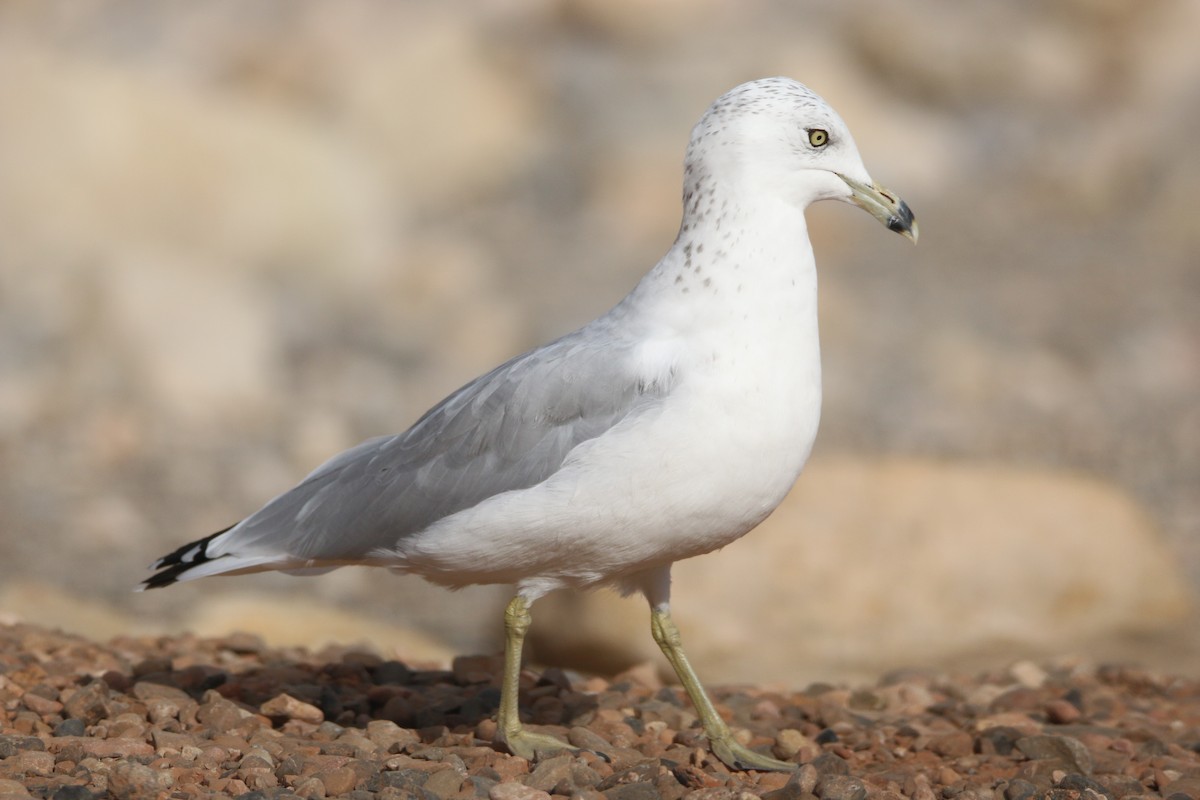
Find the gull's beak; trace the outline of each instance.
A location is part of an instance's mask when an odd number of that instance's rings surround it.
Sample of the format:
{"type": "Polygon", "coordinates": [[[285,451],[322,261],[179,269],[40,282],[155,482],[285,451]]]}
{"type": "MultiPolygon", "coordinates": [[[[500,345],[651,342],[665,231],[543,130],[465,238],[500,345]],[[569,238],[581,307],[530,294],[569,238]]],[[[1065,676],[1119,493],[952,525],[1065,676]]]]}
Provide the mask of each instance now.
{"type": "Polygon", "coordinates": [[[850,187],[852,194],[850,200],[880,221],[890,230],[899,233],[907,238],[915,244],[918,238],[918,227],[911,211],[907,204],[893,193],[877,184],[865,184],[839,173],[835,173],[850,187]]]}

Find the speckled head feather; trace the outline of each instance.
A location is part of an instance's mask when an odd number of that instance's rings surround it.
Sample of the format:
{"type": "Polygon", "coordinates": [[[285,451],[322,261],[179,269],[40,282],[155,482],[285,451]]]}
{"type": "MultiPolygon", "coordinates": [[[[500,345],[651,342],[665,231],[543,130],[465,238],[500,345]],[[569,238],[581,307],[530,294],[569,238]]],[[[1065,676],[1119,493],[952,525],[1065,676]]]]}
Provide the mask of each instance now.
{"type": "Polygon", "coordinates": [[[868,184],[870,180],[846,125],[832,107],[808,87],[787,77],[772,77],[741,84],[718,98],[694,126],[685,159],[685,195],[712,181],[720,182],[726,191],[750,190],[760,195],[776,192],[803,206],[820,199],[849,199],[850,193],[844,182],[834,178],[837,172],[868,184]],[[821,147],[814,147],[807,138],[812,130],[826,131],[828,138],[821,147]],[[811,174],[798,181],[800,169],[829,173],[827,178],[811,174]]]}

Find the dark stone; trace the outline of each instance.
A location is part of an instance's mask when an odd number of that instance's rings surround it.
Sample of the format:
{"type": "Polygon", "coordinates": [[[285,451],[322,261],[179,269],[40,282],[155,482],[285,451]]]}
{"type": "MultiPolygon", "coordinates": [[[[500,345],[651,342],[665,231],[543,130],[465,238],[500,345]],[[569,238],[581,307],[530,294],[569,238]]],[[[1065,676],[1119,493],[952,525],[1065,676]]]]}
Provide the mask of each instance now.
{"type": "Polygon", "coordinates": [[[86,732],[86,726],[82,719],[75,718],[68,718],[57,724],[53,730],[54,737],[71,736],[84,736],[86,732]]]}
{"type": "Polygon", "coordinates": [[[370,683],[370,672],[365,666],[359,663],[331,663],[323,665],[320,669],[320,674],[326,677],[331,682],[338,685],[361,686],[370,683]]]}
{"type": "Polygon", "coordinates": [[[388,684],[405,685],[411,680],[412,672],[405,664],[393,660],[383,662],[373,672],[372,678],[376,684],[388,684]]]}
{"type": "Polygon", "coordinates": [[[476,796],[484,798],[489,797],[491,788],[500,782],[499,775],[495,778],[483,775],[473,775],[468,777],[468,783],[474,787],[474,792],[476,796]]]}
{"type": "Polygon", "coordinates": [[[1010,781],[1004,791],[1004,796],[1005,800],[1029,800],[1034,797],[1040,792],[1037,786],[1030,782],[1019,778],[1010,781]]]}
{"type": "Polygon", "coordinates": [[[553,685],[564,691],[568,691],[572,689],[570,679],[562,669],[555,667],[549,667],[543,671],[538,680],[537,686],[542,686],[553,685]]]}
{"type": "Polygon", "coordinates": [[[1007,726],[997,726],[986,730],[980,733],[976,741],[976,750],[982,754],[1007,756],[1011,754],[1015,747],[1016,741],[1024,735],[1015,728],[1007,726]]]}
{"type": "MultiPolygon", "coordinates": [[[[708,775],[701,768],[687,764],[682,764],[674,762],[670,762],[668,767],[677,783],[686,789],[693,790],[703,788],[708,785],[708,775]]],[[[663,759],[664,766],[668,764],[667,760],[663,759]]]]}
{"type": "Polygon", "coordinates": [[[382,772],[371,778],[365,788],[370,791],[377,792],[384,788],[388,787],[411,791],[418,789],[423,786],[429,776],[428,772],[412,768],[386,772],[382,772]]]}
{"type": "Polygon", "coordinates": [[[495,713],[499,707],[500,691],[498,687],[483,687],[463,703],[460,712],[466,719],[474,721],[488,717],[495,713]]]}
{"type": "Polygon", "coordinates": [[[1067,736],[1035,735],[1023,737],[1017,740],[1016,746],[1029,760],[1042,760],[1054,763],[1066,771],[1087,774],[1093,772],[1093,760],[1086,747],[1078,740],[1067,736]]]}
{"type": "Polygon", "coordinates": [[[823,753],[812,760],[811,764],[821,776],[832,775],[849,775],[849,765],[845,760],[831,753],[823,753]]]}
{"type": "Polygon", "coordinates": [[[103,681],[97,680],[77,689],[68,696],[63,703],[65,713],[71,717],[81,719],[87,724],[94,724],[109,716],[110,706],[110,687],[103,681]]]}
{"type": "Polygon", "coordinates": [[[275,775],[281,781],[288,776],[296,776],[301,775],[304,767],[305,759],[303,755],[298,753],[294,753],[288,755],[280,761],[275,770],[275,775]]]}
{"type": "Polygon", "coordinates": [[[230,679],[228,674],[221,672],[215,672],[202,677],[195,686],[194,691],[202,695],[203,693],[223,685],[230,679]]]}
{"type": "Polygon", "coordinates": [[[129,676],[123,673],[112,670],[104,672],[100,679],[108,686],[115,691],[122,692],[127,692],[133,683],[133,679],[129,676]]]}
{"type": "Polygon", "coordinates": [[[1168,755],[1170,751],[1167,745],[1159,739],[1149,739],[1139,745],[1137,753],[1139,759],[1144,760],[1148,760],[1154,757],[1168,755]]]}
{"type": "Polygon", "coordinates": [[[329,685],[321,687],[316,705],[320,708],[327,719],[333,719],[338,717],[345,708],[337,692],[329,685]]]}
{"type": "Polygon", "coordinates": [[[376,715],[377,719],[389,720],[404,728],[411,728],[415,726],[416,714],[412,703],[407,697],[396,695],[386,701],[376,715]]]}
{"type": "Polygon", "coordinates": [[[45,751],[45,744],[40,738],[20,735],[0,735],[0,758],[7,758],[15,755],[20,751],[45,751]]]}
{"type": "MultiPolygon", "coordinates": [[[[447,715],[458,711],[461,705],[460,701],[452,698],[433,703],[417,710],[415,715],[414,726],[418,729],[435,728],[445,725],[447,715]]],[[[422,740],[427,741],[438,737],[426,738],[422,732],[422,740]]]]}
{"type": "Polygon", "coordinates": [[[825,728],[814,737],[814,742],[819,745],[839,742],[839,736],[830,728],[825,728]]]}
{"type": "Polygon", "coordinates": [[[86,786],[62,786],[55,791],[51,796],[51,800],[93,800],[96,796],[86,786]]]}

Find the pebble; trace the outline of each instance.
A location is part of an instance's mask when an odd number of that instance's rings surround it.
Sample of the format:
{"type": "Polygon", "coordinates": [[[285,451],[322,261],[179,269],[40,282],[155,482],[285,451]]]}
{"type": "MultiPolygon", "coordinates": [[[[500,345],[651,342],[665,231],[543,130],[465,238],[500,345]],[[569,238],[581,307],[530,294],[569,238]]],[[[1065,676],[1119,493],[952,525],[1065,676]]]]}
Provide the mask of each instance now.
{"type": "Polygon", "coordinates": [[[22,699],[23,703],[27,709],[43,716],[48,716],[55,715],[63,710],[63,704],[57,701],[32,692],[26,692],[22,699]]]}
{"type": "Polygon", "coordinates": [[[1093,760],[1088,750],[1079,740],[1064,736],[1039,735],[1019,738],[1015,743],[1018,750],[1031,760],[1047,760],[1067,771],[1089,774],[1093,771],[1093,760]]]}
{"type": "Polygon", "coordinates": [[[0,797],[8,796],[25,798],[31,796],[23,783],[18,781],[0,778],[0,797]]]}
{"type": "Polygon", "coordinates": [[[317,773],[314,777],[323,785],[326,795],[339,795],[351,791],[357,785],[358,777],[353,769],[346,767],[341,767],[317,773]]]}
{"type": "Polygon", "coordinates": [[[814,744],[810,739],[798,730],[791,728],[783,728],[776,736],[776,755],[784,759],[788,759],[805,747],[814,744]]]}
{"type": "Polygon", "coordinates": [[[538,789],[549,792],[561,781],[568,780],[575,762],[574,756],[569,753],[548,758],[538,763],[531,773],[522,781],[526,785],[538,789]]]}
{"type": "Polygon", "coordinates": [[[864,800],[867,796],[867,789],[861,779],[847,775],[828,775],[818,780],[813,792],[822,800],[864,800]]]}
{"type": "Polygon", "coordinates": [[[425,790],[434,794],[441,798],[446,798],[459,792],[466,778],[453,769],[443,769],[430,775],[424,786],[425,790]]]}
{"type": "Polygon", "coordinates": [[[75,718],[68,718],[59,723],[53,728],[53,736],[83,736],[86,731],[86,725],[82,720],[75,718]]]}
{"type": "Polygon", "coordinates": [[[956,758],[968,755],[973,752],[976,738],[966,731],[954,731],[931,738],[928,744],[929,750],[946,758],[956,758]]]}
{"type": "Polygon", "coordinates": [[[1050,702],[1045,705],[1045,712],[1050,722],[1061,725],[1070,724],[1078,720],[1081,715],[1081,710],[1067,700],[1061,699],[1057,699],[1050,702]]]}
{"type": "Polygon", "coordinates": [[[169,789],[175,781],[169,772],[157,770],[134,761],[124,761],[115,765],[108,774],[107,787],[110,793],[119,798],[153,798],[157,793],[169,789]]]}
{"type": "Polygon", "coordinates": [[[94,681],[71,693],[63,705],[63,709],[69,717],[80,719],[87,725],[95,724],[109,715],[110,708],[109,699],[109,687],[102,681],[94,681]]]}
{"type": "Polygon", "coordinates": [[[322,710],[311,704],[303,702],[285,693],[282,693],[261,704],[260,709],[263,714],[269,717],[282,717],[316,725],[325,721],[325,716],[322,710]]]}
{"type": "Polygon", "coordinates": [[[1024,659],[1013,664],[1008,669],[1009,674],[1022,686],[1031,689],[1040,689],[1047,680],[1048,674],[1044,669],[1035,663],[1024,659]]]}
{"type": "Polygon", "coordinates": [[[550,796],[546,791],[533,788],[517,782],[499,783],[491,787],[488,794],[489,800],[549,800],[550,796]]]}

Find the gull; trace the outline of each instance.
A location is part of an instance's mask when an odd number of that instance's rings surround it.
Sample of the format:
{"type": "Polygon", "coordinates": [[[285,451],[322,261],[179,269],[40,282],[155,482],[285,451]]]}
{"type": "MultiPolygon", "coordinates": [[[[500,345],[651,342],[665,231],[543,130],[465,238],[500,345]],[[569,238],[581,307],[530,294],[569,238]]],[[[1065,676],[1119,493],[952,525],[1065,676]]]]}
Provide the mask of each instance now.
{"type": "Polygon", "coordinates": [[[518,702],[522,649],[534,601],[554,589],[610,586],[648,599],[652,634],[696,708],[714,755],[734,769],[789,770],[796,767],[741,745],[713,705],[685,655],[668,603],[672,562],[720,549],[749,532],[777,507],[802,471],[816,437],[821,403],[816,268],[803,211],[820,199],[851,202],[915,243],[918,231],[908,204],[870,179],[846,124],[820,96],[792,79],[774,77],[741,84],[716,100],[694,126],[685,156],[682,224],[670,250],[616,307],[570,334],[509,360],[449,395],[403,433],[371,439],[328,460],[299,483],[232,527],[185,545],[154,562],[142,590],[202,577],[270,571],[312,575],[349,565],[382,566],[450,587],[513,583],[516,592],[504,613],[506,640],[496,740],[513,754],[531,759],[570,747],[568,743],[522,725],[518,702]]]}

